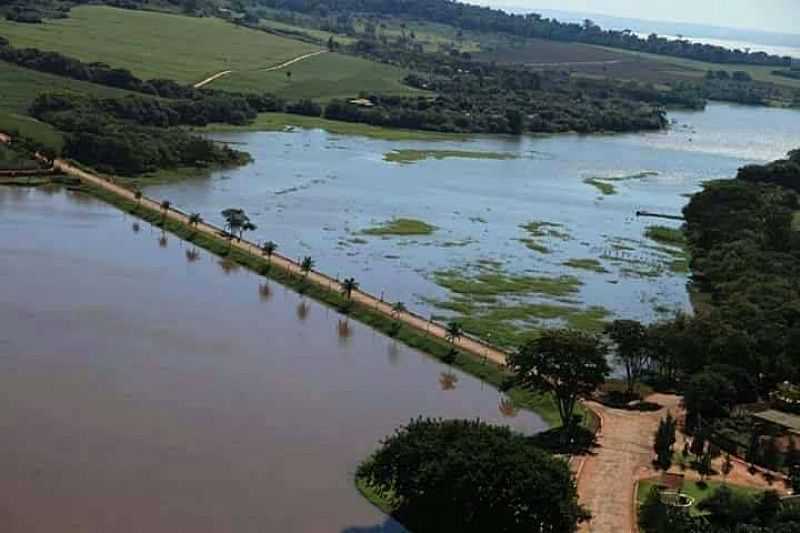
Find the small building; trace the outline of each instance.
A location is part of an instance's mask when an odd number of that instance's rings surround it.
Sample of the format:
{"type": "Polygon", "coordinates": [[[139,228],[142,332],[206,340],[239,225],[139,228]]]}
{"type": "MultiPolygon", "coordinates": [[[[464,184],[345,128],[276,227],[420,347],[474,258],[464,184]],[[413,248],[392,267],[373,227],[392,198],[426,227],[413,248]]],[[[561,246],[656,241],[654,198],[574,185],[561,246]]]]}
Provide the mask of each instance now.
{"type": "Polygon", "coordinates": [[[793,440],[796,446],[800,447],[800,415],[785,412],[774,409],[768,409],[768,410],[752,413],[754,419],[762,423],[768,428],[770,433],[778,437],[778,443],[781,450],[785,451],[788,447],[789,443],[789,439],[793,440]]]}

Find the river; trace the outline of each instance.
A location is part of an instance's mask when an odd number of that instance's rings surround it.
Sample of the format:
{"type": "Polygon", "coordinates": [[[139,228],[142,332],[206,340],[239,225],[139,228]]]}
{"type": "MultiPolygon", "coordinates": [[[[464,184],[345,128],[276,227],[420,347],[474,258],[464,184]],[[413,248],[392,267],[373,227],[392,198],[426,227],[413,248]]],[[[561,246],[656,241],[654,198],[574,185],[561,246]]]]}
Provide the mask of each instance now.
{"type": "MultiPolygon", "coordinates": [[[[571,306],[602,307],[612,316],[652,321],[689,308],[686,270],[670,268],[671,252],[644,236],[648,225],[679,227],[680,223],[635,217],[637,209],[679,215],[690,193],[697,191],[705,180],[732,177],[741,165],[775,159],[800,145],[800,115],[795,111],[711,103],[705,112],[672,112],[673,127],[663,132],[608,136],[480,137],[464,142],[395,142],[334,135],[321,130],[216,134],[214,138],[230,141],[254,154],[254,163],[241,168],[212,173],[211,177],[146,188],[148,192],[220,224],[222,208],[243,207],[258,225],[253,240],[274,240],[289,257],[313,256],[319,269],[333,275],[357,277],[362,287],[391,301],[402,301],[422,314],[448,314],[435,303],[455,297],[437,281],[437,271],[473,272],[483,262],[492,261],[510,275],[555,276],[568,273],[582,282],[577,295],[511,294],[510,299],[571,306]],[[418,218],[438,228],[432,235],[388,238],[363,235],[359,232],[393,217],[418,218]],[[423,160],[404,164],[384,160],[385,155],[400,148],[425,151],[458,150],[489,152],[512,158],[505,160],[452,158],[423,160]],[[543,238],[548,254],[531,250],[521,241],[529,235],[522,226],[533,220],[557,225],[556,237],[543,238]],[[605,195],[584,180],[594,177],[631,178],[612,182],[617,194],[605,195]],[[572,259],[599,259],[604,273],[564,265],[572,259]]],[[[554,321],[532,319],[528,326],[552,325],[554,321]]]]}
{"type": "Polygon", "coordinates": [[[344,322],[339,314],[273,283],[262,290],[262,278],[242,269],[231,269],[213,257],[91,198],[58,189],[0,188],[0,388],[4,400],[0,404],[0,521],[4,533],[93,531],[136,532],[316,532],[401,531],[358,494],[353,485],[354,468],[396,427],[418,416],[481,419],[533,434],[546,426],[535,414],[502,412],[499,392],[355,322],[344,322]]]}

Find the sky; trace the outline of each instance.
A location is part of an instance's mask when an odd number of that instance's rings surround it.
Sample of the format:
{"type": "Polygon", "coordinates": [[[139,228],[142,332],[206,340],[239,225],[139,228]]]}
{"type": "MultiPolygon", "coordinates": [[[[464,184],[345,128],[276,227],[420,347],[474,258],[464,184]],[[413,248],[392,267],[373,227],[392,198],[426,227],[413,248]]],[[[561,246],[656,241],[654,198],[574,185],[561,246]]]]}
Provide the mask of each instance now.
{"type": "Polygon", "coordinates": [[[538,8],[601,14],[613,16],[676,22],[684,22],[786,33],[800,33],[800,0],[472,0],[471,2],[502,8],[514,8],[534,11],[538,8]]]}

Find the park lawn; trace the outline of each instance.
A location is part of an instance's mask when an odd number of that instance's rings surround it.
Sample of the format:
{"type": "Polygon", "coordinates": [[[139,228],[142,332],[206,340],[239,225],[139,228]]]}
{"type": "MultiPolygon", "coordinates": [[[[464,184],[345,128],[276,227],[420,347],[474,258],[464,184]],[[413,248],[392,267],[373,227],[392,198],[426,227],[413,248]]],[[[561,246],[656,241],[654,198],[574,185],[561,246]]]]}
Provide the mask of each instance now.
{"type": "MultiPolygon", "coordinates": [[[[681,492],[693,498],[695,503],[690,510],[691,515],[698,516],[704,514],[697,509],[697,505],[701,502],[711,497],[714,493],[723,483],[719,481],[707,481],[705,488],[693,480],[687,480],[684,484],[683,488],[681,492]]],[[[641,505],[646,499],[652,487],[658,483],[658,477],[639,481],[637,492],[637,502],[641,505]]],[[[764,491],[760,489],[727,483],[727,486],[733,493],[745,496],[756,496],[764,491]]]]}
{"type": "Polygon", "coordinates": [[[315,45],[237,26],[218,18],[204,18],[162,13],[121,9],[103,6],[81,6],[72,9],[68,18],[48,21],[43,24],[24,24],[1,20],[0,35],[8,38],[14,47],[31,47],[58,52],[88,62],[100,61],[115,67],[126,68],[142,79],[167,78],[187,83],[200,81],[221,70],[265,68],[320,48],[315,45]]]}
{"type": "Polygon", "coordinates": [[[430,94],[410,87],[401,82],[407,73],[399,68],[361,58],[335,53],[326,53],[305,59],[282,69],[267,72],[254,70],[234,72],[210,84],[210,88],[240,92],[271,93],[289,99],[307,98],[326,101],[336,98],[350,99],[358,97],[362,93],[414,96],[430,94]]]}

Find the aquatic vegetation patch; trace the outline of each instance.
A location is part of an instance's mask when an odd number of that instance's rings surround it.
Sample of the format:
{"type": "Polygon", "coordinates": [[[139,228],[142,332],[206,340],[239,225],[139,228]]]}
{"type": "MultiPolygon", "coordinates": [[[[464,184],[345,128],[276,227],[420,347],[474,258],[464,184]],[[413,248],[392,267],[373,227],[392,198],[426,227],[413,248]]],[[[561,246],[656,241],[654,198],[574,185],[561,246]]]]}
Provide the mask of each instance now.
{"type": "Polygon", "coordinates": [[[364,229],[360,233],[364,235],[377,236],[398,236],[421,235],[430,235],[438,228],[418,219],[404,218],[397,218],[385,222],[375,227],[364,229]]]}
{"type": "Polygon", "coordinates": [[[523,243],[530,249],[540,253],[546,254],[551,253],[551,249],[541,241],[544,239],[565,241],[571,238],[570,234],[565,230],[562,224],[543,221],[532,221],[519,227],[523,229],[530,235],[528,237],[517,239],[523,243]]]}
{"type": "Polygon", "coordinates": [[[599,260],[591,258],[585,258],[581,259],[573,258],[562,263],[563,265],[568,267],[600,273],[607,273],[608,271],[599,260]]]}
{"type": "Polygon", "coordinates": [[[562,305],[538,302],[522,303],[508,303],[498,302],[483,304],[472,298],[458,295],[448,300],[426,300],[429,304],[439,309],[453,313],[446,316],[435,316],[437,320],[445,321],[455,319],[459,321],[467,332],[485,339],[490,339],[492,343],[511,349],[518,347],[528,340],[536,338],[543,329],[557,325],[566,326],[592,332],[600,332],[603,328],[611,312],[601,307],[591,307],[586,309],[573,305],[562,305]]]}
{"type": "Polygon", "coordinates": [[[384,154],[384,161],[402,164],[410,164],[428,159],[441,160],[449,158],[470,159],[507,160],[518,159],[519,155],[511,153],[498,152],[456,150],[435,150],[397,149],[384,154]]]}
{"type": "Polygon", "coordinates": [[[589,178],[584,178],[583,183],[593,186],[599,190],[603,195],[611,195],[616,194],[616,187],[612,184],[595,177],[589,178]]]}
{"type": "Polygon", "coordinates": [[[645,234],[650,239],[662,244],[680,247],[685,247],[687,243],[686,234],[679,228],[675,228],[664,226],[655,225],[647,227],[645,234]]]}
{"type": "Polygon", "coordinates": [[[569,296],[577,293],[582,283],[577,277],[564,275],[557,277],[551,277],[509,274],[499,270],[495,271],[484,270],[474,276],[458,270],[435,271],[432,277],[437,284],[455,293],[474,296],[478,295],[493,296],[531,294],[559,297],[569,296]]]}

